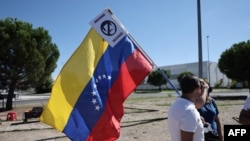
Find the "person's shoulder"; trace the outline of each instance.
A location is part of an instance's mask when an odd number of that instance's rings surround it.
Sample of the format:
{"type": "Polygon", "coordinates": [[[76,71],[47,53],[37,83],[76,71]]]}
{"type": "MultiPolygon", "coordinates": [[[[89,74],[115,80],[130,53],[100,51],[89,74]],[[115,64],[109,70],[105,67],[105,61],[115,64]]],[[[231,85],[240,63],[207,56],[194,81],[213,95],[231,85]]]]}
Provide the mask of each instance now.
{"type": "Polygon", "coordinates": [[[250,103],[250,95],[246,97],[248,98],[245,99],[245,104],[246,104],[250,103]]]}
{"type": "Polygon", "coordinates": [[[242,109],[239,116],[239,122],[242,124],[249,124],[250,126],[250,110],[242,109]]]}
{"type": "Polygon", "coordinates": [[[208,104],[209,103],[211,103],[215,102],[215,99],[209,96],[207,99],[208,104]]]}
{"type": "Polygon", "coordinates": [[[248,95],[246,99],[246,101],[250,101],[250,95],[248,95]]]}

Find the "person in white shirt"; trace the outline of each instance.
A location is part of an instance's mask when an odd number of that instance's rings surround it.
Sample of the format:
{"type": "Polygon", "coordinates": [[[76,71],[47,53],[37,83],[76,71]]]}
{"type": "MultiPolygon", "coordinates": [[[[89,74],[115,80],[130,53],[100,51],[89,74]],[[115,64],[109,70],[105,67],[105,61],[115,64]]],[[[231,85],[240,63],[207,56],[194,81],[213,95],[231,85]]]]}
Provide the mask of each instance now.
{"type": "Polygon", "coordinates": [[[239,122],[242,124],[246,125],[250,125],[250,97],[249,95],[246,99],[241,111],[239,117],[239,122]]]}
{"type": "Polygon", "coordinates": [[[175,100],[173,104],[171,104],[171,105],[168,112],[168,129],[170,134],[171,140],[172,141],[204,141],[203,121],[202,121],[199,113],[196,108],[195,103],[199,103],[201,107],[202,106],[204,105],[206,100],[207,94],[209,87],[207,83],[203,80],[193,75],[184,75],[180,82],[180,86],[182,93],[182,95],[175,100]]]}

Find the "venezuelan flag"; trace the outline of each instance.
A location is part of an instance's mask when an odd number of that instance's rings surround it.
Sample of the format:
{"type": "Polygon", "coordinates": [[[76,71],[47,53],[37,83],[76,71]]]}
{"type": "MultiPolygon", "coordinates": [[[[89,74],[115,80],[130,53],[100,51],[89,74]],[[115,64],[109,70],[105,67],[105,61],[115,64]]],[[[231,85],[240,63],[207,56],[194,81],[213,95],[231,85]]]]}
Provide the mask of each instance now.
{"type": "Polygon", "coordinates": [[[135,44],[134,44],[127,35],[113,47],[109,46],[107,43],[92,27],[89,32],[81,44],[67,62],[64,66],[57,78],[53,86],[50,98],[40,118],[41,121],[52,126],[58,130],[65,133],[71,140],[78,141],[111,141],[119,138],[120,132],[120,122],[124,113],[123,104],[125,100],[132,92],[150,72],[153,68],[152,64],[148,61],[135,44]]]}

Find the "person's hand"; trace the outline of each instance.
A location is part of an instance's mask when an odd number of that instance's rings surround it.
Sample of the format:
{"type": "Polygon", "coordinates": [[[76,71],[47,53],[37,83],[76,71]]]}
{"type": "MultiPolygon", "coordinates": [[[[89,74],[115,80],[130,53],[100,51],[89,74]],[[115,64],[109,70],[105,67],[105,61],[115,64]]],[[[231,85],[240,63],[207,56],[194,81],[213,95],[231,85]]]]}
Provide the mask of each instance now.
{"type": "Polygon", "coordinates": [[[206,103],[207,99],[209,86],[208,83],[207,83],[202,79],[200,79],[200,90],[198,91],[199,95],[196,100],[195,103],[196,108],[198,109],[202,108],[205,103],[206,103]]]}
{"type": "Polygon", "coordinates": [[[200,83],[202,90],[206,88],[209,89],[209,86],[207,82],[206,82],[202,79],[200,79],[200,83]]]}
{"type": "Polygon", "coordinates": [[[201,115],[200,117],[203,124],[204,125],[205,124],[205,120],[201,115]]]}

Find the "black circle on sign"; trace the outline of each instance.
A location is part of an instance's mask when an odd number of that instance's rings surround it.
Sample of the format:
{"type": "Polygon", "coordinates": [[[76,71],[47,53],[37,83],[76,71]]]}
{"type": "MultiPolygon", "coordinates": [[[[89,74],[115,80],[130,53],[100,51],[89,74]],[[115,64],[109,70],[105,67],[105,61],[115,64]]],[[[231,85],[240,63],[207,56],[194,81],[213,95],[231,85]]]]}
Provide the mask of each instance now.
{"type": "Polygon", "coordinates": [[[100,27],[103,34],[108,35],[106,36],[111,36],[115,34],[117,29],[117,28],[114,22],[110,21],[111,20],[107,20],[101,23],[101,27],[100,27]]]}

